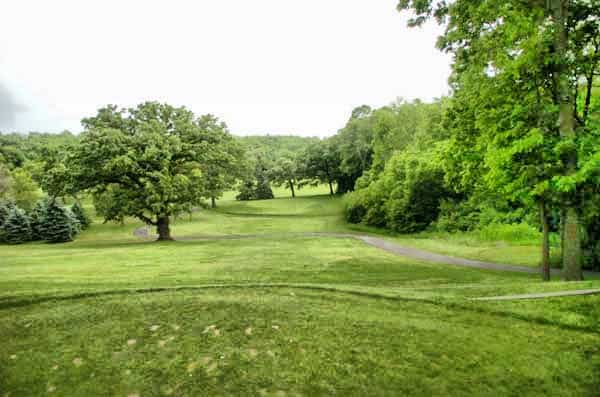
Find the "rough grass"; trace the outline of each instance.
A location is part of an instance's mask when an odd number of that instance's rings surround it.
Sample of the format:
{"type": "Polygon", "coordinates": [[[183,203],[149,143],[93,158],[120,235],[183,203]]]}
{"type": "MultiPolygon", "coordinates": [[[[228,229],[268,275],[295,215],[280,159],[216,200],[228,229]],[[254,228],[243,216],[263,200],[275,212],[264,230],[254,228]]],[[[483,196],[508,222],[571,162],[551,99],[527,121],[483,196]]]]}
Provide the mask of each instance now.
{"type": "MultiPolygon", "coordinates": [[[[245,203],[221,201],[216,211],[202,211],[176,221],[174,235],[183,236],[268,233],[265,237],[166,243],[142,242],[131,235],[139,224],[131,219],[124,226],[96,224],[75,242],[61,245],[33,244],[0,247],[0,395],[123,396],[158,396],[237,395],[246,396],[385,395],[597,395],[600,388],[600,296],[587,296],[516,302],[474,302],[468,297],[600,287],[600,281],[540,283],[535,275],[505,273],[425,263],[392,255],[351,239],[299,236],[292,233],[307,231],[349,231],[339,212],[339,199],[320,196],[245,203]]],[[[509,242],[487,246],[510,257],[515,247],[509,242]]],[[[402,238],[412,245],[428,239],[402,238]]],[[[438,251],[453,245],[442,241],[438,251]]]]}

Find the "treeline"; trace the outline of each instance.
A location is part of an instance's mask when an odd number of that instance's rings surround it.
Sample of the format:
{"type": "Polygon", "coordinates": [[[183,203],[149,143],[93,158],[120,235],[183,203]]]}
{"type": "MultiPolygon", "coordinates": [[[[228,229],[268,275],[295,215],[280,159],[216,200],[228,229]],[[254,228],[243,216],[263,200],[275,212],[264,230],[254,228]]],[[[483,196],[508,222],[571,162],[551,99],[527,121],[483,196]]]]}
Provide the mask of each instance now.
{"type": "Polygon", "coordinates": [[[600,264],[600,92],[597,84],[600,59],[600,4],[596,2],[554,0],[540,3],[515,1],[475,3],[469,1],[441,2],[402,0],[397,8],[414,12],[410,25],[419,25],[433,17],[446,25],[446,33],[437,41],[440,49],[454,54],[451,97],[429,104],[403,102],[372,112],[355,111],[362,117],[354,117],[339,135],[344,136],[353,122],[369,127],[355,143],[370,142],[372,163],[355,184],[355,191],[347,197],[346,215],[349,221],[390,228],[400,232],[415,232],[430,228],[449,231],[469,231],[491,224],[529,223],[542,231],[542,266],[544,278],[549,279],[549,234],[560,232],[562,259],[565,279],[572,280],[582,279],[581,267],[598,268],[600,264]]]}

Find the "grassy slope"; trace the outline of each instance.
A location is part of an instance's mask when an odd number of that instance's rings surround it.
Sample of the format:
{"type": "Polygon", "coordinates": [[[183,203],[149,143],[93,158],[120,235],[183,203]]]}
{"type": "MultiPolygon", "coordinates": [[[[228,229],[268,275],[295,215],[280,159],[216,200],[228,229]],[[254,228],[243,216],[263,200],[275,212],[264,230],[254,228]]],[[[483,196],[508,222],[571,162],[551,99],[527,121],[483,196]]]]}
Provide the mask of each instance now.
{"type": "Polygon", "coordinates": [[[74,243],[59,245],[36,244],[0,247],[0,395],[116,395],[270,395],[274,396],[319,395],[593,395],[600,389],[600,296],[513,302],[471,302],[467,297],[497,294],[600,286],[597,280],[571,284],[538,282],[536,276],[493,272],[429,264],[394,256],[351,239],[300,237],[286,233],[301,231],[348,231],[339,214],[339,201],[326,196],[244,203],[221,201],[218,211],[203,211],[179,220],[173,229],[176,236],[271,233],[265,238],[163,243],[142,242],[133,238],[134,220],[124,226],[97,224],[74,243]],[[201,288],[215,284],[228,287],[201,288]]]}

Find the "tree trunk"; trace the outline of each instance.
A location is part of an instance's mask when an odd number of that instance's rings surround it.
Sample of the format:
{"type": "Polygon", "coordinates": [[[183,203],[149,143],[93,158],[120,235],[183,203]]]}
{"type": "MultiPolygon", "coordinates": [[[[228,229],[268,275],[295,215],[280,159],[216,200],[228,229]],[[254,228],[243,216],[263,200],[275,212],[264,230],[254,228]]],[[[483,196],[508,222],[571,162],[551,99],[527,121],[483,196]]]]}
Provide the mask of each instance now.
{"type": "Polygon", "coordinates": [[[547,209],[545,204],[542,200],[540,203],[540,213],[543,233],[541,258],[542,257],[541,263],[542,281],[549,281],[551,276],[550,271],[550,251],[549,236],[550,230],[547,209]]]}
{"type": "Polygon", "coordinates": [[[157,240],[158,241],[169,241],[173,240],[170,233],[170,228],[169,223],[170,221],[168,216],[159,216],[157,220],[157,232],[159,236],[157,240]]]}
{"type": "Polygon", "coordinates": [[[216,208],[216,199],[215,197],[211,197],[211,208],[216,208]]]}
{"type": "Polygon", "coordinates": [[[289,185],[291,190],[292,198],[295,198],[296,197],[295,194],[294,182],[290,180],[289,182],[288,180],[289,185]]]}
{"type": "MultiPolygon", "coordinates": [[[[561,136],[565,141],[574,140],[576,136],[574,114],[574,98],[571,92],[569,78],[565,69],[565,61],[567,57],[568,41],[566,26],[569,0],[551,0],[552,11],[555,27],[555,34],[554,43],[557,61],[555,77],[557,83],[559,100],[559,131],[561,136]]],[[[579,216],[574,204],[570,202],[566,205],[565,220],[565,236],[563,258],[563,274],[566,281],[582,280],[581,261],[581,247],[579,235],[579,216]]],[[[565,160],[567,166],[566,175],[571,175],[576,172],[577,162],[577,149],[572,149],[565,160]]],[[[577,196],[576,192],[572,192],[573,196],[577,196]]]]}
{"type": "Polygon", "coordinates": [[[331,195],[333,196],[334,195],[333,186],[332,188],[332,183],[333,182],[329,181],[330,194],[331,195]]]}

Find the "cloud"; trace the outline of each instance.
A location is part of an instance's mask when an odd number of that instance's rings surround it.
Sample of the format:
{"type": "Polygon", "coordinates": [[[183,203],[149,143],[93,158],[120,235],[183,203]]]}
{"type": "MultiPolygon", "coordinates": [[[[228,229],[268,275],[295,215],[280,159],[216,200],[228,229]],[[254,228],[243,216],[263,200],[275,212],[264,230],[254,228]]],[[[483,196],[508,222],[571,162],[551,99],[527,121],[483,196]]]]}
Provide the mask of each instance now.
{"type": "Polygon", "coordinates": [[[17,114],[25,111],[28,109],[26,107],[15,102],[14,96],[8,88],[0,81],[0,130],[7,129],[15,127],[17,114]]]}

